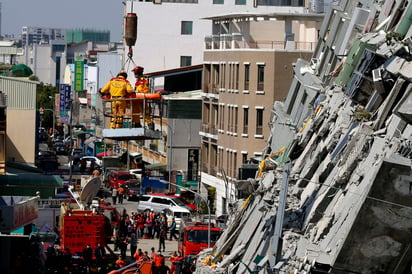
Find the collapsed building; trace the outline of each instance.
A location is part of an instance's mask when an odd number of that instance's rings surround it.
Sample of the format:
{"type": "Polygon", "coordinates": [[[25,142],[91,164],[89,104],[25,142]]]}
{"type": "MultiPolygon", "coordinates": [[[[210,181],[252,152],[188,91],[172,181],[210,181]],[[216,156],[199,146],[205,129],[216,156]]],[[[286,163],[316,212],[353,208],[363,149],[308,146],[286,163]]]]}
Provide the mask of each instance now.
{"type": "Polygon", "coordinates": [[[251,191],[248,198],[238,201],[227,228],[213,249],[206,250],[199,255],[196,273],[411,273],[412,249],[412,125],[412,58],[411,54],[412,44],[412,1],[401,0],[385,1],[362,1],[342,0],[330,9],[325,18],[319,34],[320,38],[311,62],[298,59],[294,65],[294,78],[285,102],[274,102],[270,138],[256,178],[238,182],[238,188],[251,191]]]}

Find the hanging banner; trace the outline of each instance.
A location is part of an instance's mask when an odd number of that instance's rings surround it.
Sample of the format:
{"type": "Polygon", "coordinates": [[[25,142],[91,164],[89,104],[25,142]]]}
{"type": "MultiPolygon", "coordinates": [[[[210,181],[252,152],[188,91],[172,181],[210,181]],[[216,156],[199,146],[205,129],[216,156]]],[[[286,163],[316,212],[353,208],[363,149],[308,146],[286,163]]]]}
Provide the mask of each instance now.
{"type": "Polygon", "coordinates": [[[71,86],[66,84],[60,84],[59,95],[60,101],[59,99],[59,103],[60,121],[63,123],[69,123],[69,113],[71,106],[70,107],[71,101],[71,86]]]}
{"type": "Polygon", "coordinates": [[[74,91],[83,91],[84,89],[83,85],[84,81],[84,61],[75,61],[75,72],[74,87],[74,91]]]}
{"type": "Polygon", "coordinates": [[[198,175],[199,171],[199,149],[188,149],[188,162],[187,164],[188,168],[187,177],[187,181],[199,181],[198,175]]]}

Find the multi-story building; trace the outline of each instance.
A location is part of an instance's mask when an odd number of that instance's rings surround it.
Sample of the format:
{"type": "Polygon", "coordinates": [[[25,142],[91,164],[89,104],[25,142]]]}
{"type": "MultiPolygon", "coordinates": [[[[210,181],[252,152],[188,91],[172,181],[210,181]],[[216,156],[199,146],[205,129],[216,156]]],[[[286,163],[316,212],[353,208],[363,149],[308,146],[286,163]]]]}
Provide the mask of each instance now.
{"type": "Polygon", "coordinates": [[[0,76],[0,84],[1,96],[8,104],[1,107],[7,107],[7,115],[2,115],[2,124],[5,131],[3,136],[4,140],[0,142],[0,151],[5,154],[1,156],[7,162],[25,163],[34,165],[35,161],[35,156],[37,149],[36,145],[37,136],[36,132],[39,119],[36,107],[36,89],[38,82],[25,79],[10,77],[6,77],[0,76]]]}
{"type": "Polygon", "coordinates": [[[59,40],[65,41],[68,43],[76,43],[87,40],[87,41],[102,42],[110,42],[110,31],[101,31],[86,29],[71,29],[51,28],[35,27],[23,26],[21,35],[22,39],[22,46],[24,47],[28,45],[37,44],[48,43],[53,40],[59,40]]]}
{"type": "MultiPolygon", "coordinates": [[[[126,1],[125,12],[125,16],[129,13],[136,13],[138,19],[136,44],[132,47],[133,55],[133,59],[137,64],[145,67],[145,72],[151,72],[172,69],[179,67],[201,64],[203,63],[203,52],[205,35],[212,33],[213,26],[209,20],[203,18],[221,14],[250,12],[257,13],[279,12],[292,13],[303,13],[308,11],[304,1],[282,1],[224,0],[213,0],[208,1],[190,0],[170,1],[172,0],[138,1],[134,0],[132,1],[126,1]]],[[[124,60],[128,58],[126,50],[124,60]]],[[[320,4],[324,1],[318,1],[320,4]]],[[[323,9],[322,5],[318,7],[323,9]]]]}
{"type": "Polygon", "coordinates": [[[293,65],[298,58],[310,59],[318,38],[317,34],[324,14],[294,14],[276,13],[264,14],[249,14],[230,14],[211,17],[213,24],[213,30],[212,35],[206,37],[204,56],[203,104],[202,127],[200,134],[202,139],[201,164],[201,184],[203,188],[214,189],[215,197],[208,197],[215,202],[213,209],[217,215],[226,213],[226,207],[237,195],[232,183],[239,178],[239,168],[251,158],[263,156],[263,151],[267,145],[266,141],[270,133],[269,123],[273,114],[272,109],[273,101],[285,100],[293,75],[293,65]]]}
{"type": "Polygon", "coordinates": [[[23,26],[21,35],[22,39],[22,44],[23,48],[28,45],[36,44],[47,43],[52,40],[57,40],[66,41],[66,31],[65,29],[55,28],[49,28],[35,27],[23,26]]]}
{"type": "Polygon", "coordinates": [[[24,52],[21,56],[19,61],[29,66],[41,82],[52,85],[57,85],[63,82],[64,77],[64,69],[67,64],[73,64],[76,57],[81,56],[85,63],[91,63],[95,64],[97,60],[97,54],[103,52],[118,52],[122,54],[123,45],[119,42],[110,42],[110,31],[97,31],[85,29],[81,29],[71,30],[34,27],[22,27],[22,43],[24,52]]]}
{"type": "Polygon", "coordinates": [[[46,43],[38,44],[32,44],[25,47],[25,53],[22,57],[22,62],[28,66],[32,69],[34,75],[36,75],[41,82],[52,85],[57,85],[60,83],[63,76],[63,69],[66,64],[66,49],[67,43],[63,40],[51,40],[46,43]]]}
{"type": "Polygon", "coordinates": [[[213,257],[216,263],[215,269],[198,264],[196,270],[200,273],[213,273],[217,268],[222,273],[251,273],[255,272],[288,273],[411,273],[410,238],[412,223],[405,213],[409,213],[412,202],[411,190],[412,128],[412,103],[411,51],[404,49],[411,45],[412,27],[411,23],[412,3],[400,0],[379,2],[373,1],[341,0],[326,14],[319,32],[319,41],[310,62],[299,58],[294,67],[294,76],[286,100],[273,103],[273,119],[271,123],[271,136],[268,140],[271,150],[260,163],[258,176],[252,179],[236,182],[248,186],[248,198],[238,201],[236,210],[230,212],[230,223],[212,251],[199,254],[198,258],[213,257]]]}
{"type": "Polygon", "coordinates": [[[0,64],[5,65],[16,65],[17,55],[22,53],[21,52],[16,46],[14,41],[9,40],[7,41],[0,41],[0,64]]]}
{"type": "Polygon", "coordinates": [[[66,35],[67,44],[68,43],[78,43],[84,41],[105,42],[110,42],[110,31],[99,31],[87,29],[76,29],[72,30],[67,30],[66,35]]]}

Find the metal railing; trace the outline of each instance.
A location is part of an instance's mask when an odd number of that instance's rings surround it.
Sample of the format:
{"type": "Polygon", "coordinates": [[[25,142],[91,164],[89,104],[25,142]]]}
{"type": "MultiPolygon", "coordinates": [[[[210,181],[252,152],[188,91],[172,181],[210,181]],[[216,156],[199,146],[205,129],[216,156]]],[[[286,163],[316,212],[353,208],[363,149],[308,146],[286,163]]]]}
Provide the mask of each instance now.
{"type": "Polygon", "coordinates": [[[132,121],[134,116],[139,116],[142,122],[142,126],[146,128],[145,116],[149,116],[152,121],[158,120],[162,122],[162,99],[134,98],[111,98],[109,99],[102,99],[103,103],[103,110],[104,116],[109,117],[113,117],[112,110],[112,102],[117,101],[125,101],[127,105],[125,110],[125,114],[123,116],[123,127],[129,128],[133,127],[132,121]],[[136,111],[136,101],[142,104],[141,112],[136,111]],[[146,109],[149,108],[149,110],[146,109]]]}
{"type": "MultiPolygon", "coordinates": [[[[287,45],[286,41],[262,40],[257,41],[253,40],[237,40],[227,41],[227,39],[219,39],[214,38],[212,39],[205,39],[205,44],[204,48],[207,50],[235,49],[275,49],[282,50],[291,49],[287,45]]],[[[316,46],[317,42],[292,41],[289,42],[293,44],[293,49],[297,50],[314,51],[316,46]]]]}
{"type": "Polygon", "coordinates": [[[201,126],[201,130],[202,132],[211,134],[216,135],[218,134],[218,130],[217,130],[216,126],[208,124],[202,124],[201,126]]]}

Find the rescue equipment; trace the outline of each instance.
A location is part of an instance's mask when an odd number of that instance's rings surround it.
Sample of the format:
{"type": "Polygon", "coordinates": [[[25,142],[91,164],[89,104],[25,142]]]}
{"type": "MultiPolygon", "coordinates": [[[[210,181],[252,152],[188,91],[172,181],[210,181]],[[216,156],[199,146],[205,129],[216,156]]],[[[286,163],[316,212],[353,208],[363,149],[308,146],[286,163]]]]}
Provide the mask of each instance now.
{"type": "Polygon", "coordinates": [[[159,93],[129,93],[127,96],[127,98],[147,99],[153,100],[154,99],[161,99],[161,94],[159,93]]]}

